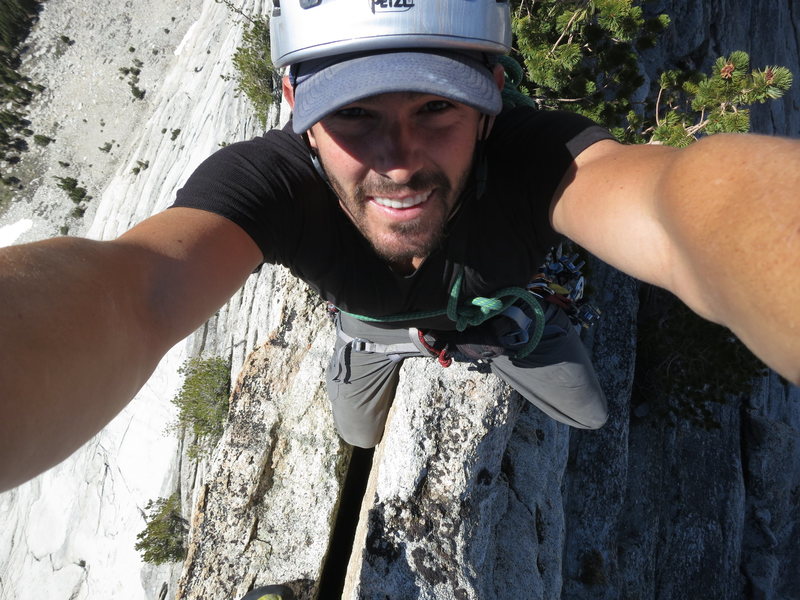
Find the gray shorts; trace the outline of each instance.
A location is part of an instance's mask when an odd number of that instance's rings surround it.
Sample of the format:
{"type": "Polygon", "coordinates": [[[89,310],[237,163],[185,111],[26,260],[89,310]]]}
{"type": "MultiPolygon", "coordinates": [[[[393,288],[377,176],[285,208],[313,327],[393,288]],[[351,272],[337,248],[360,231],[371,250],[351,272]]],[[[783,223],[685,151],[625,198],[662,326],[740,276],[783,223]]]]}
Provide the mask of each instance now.
{"type": "MultiPolygon", "coordinates": [[[[607,403],[587,353],[569,318],[564,311],[549,304],[546,313],[546,325],[541,341],[534,351],[523,359],[501,356],[487,360],[492,371],[543,412],[556,420],[577,428],[594,429],[601,427],[608,419],[607,403]]],[[[386,419],[397,387],[402,360],[406,357],[424,355],[412,350],[390,356],[377,352],[354,352],[338,334],[336,344],[327,372],[327,386],[335,424],[341,437],[350,444],[366,448],[375,446],[381,440],[386,419]]],[[[362,338],[378,344],[407,344],[410,340],[408,330],[379,327],[339,313],[336,326],[351,338],[362,338]]]]}

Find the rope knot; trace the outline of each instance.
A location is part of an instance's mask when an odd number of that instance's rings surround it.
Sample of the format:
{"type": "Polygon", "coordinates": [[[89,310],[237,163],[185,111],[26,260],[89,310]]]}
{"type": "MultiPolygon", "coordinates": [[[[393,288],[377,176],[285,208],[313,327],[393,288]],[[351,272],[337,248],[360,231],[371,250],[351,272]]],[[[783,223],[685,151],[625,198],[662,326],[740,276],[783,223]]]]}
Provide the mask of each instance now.
{"type": "Polygon", "coordinates": [[[471,302],[473,305],[478,307],[483,315],[488,315],[502,311],[504,308],[504,302],[498,298],[475,297],[471,302]]]}

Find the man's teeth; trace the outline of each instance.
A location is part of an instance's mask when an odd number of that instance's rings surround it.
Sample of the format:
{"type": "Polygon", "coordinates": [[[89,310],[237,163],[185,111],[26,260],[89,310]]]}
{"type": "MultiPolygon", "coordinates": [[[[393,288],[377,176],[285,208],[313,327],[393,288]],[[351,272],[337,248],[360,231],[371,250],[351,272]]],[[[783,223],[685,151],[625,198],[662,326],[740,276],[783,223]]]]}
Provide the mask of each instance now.
{"type": "Polygon", "coordinates": [[[395,209],[403,209],[412,207],[422,203],[428,198],[429,193],[423,193],[415,196],[398,199],[374,197],[374,201],[379,205],[395,209]]]}

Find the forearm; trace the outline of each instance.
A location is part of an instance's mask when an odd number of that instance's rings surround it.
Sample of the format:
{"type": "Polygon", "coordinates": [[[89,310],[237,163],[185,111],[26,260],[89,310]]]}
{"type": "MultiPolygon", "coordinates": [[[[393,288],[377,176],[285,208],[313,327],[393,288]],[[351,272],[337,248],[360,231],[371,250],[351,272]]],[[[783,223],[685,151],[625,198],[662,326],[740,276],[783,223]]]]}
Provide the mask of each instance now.
{"type": "Polygon", "coordinates": [[[171,209],[144,221],[114,241],[104,243],[67,237],[0,250],[0,468],[0,490],[14,485],[61,461],[96,433],[120,411],[146,381],[163,355],[172,345],[196,329],[234,294],[262,259],[261,250],[241,228],[221,216],[195,209],[171,209]]]}
{"type": "Polygon", "coordinates": [[[792,140],[752,135],[716,135],[681,150],[660,146],[625,146],[608,141],[599,142],[581,154],[565,177],[554,199],[552,214],[554,227],[608,263],[640,279],[669,289],[701,316],[727,326],[767,364],[795,383],[800,383],[800,165],[800,143],[792,140]]]}
{"type": "Polygon", "coordinates": [[[728,327],[766,363],[795,383],[800,383],[800,190],[800,144],[792,140],[755,136],[714,136],[678,153],[661,180],[661,200],[656,206],[668,237],[672,240],[672,287],[684,301],[701,314],[728,327]]]}
{"type": "Polygon", "coordinates": [[[0,250],[0,397],[2,404],[0,429],[0,489],[11,487],[62,460],[98,431],[125,406],[154,369],[164,349],[154,341],[141,321],[142,311],[134,304],[132,287],[138,283],[129,257],[113,244],[63,238],[0,250]]]}

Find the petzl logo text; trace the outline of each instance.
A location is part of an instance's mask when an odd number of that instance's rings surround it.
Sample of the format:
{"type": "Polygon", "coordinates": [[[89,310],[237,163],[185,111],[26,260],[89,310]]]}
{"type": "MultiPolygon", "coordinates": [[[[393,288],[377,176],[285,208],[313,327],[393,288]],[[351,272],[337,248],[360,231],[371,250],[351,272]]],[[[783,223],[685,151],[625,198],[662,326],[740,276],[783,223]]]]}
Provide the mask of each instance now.
{"type": "Polygon", "coordinates": [[[373,12],[400,12],[409,10],[415,6],[414,0],[371,0],[373,12]]]}

